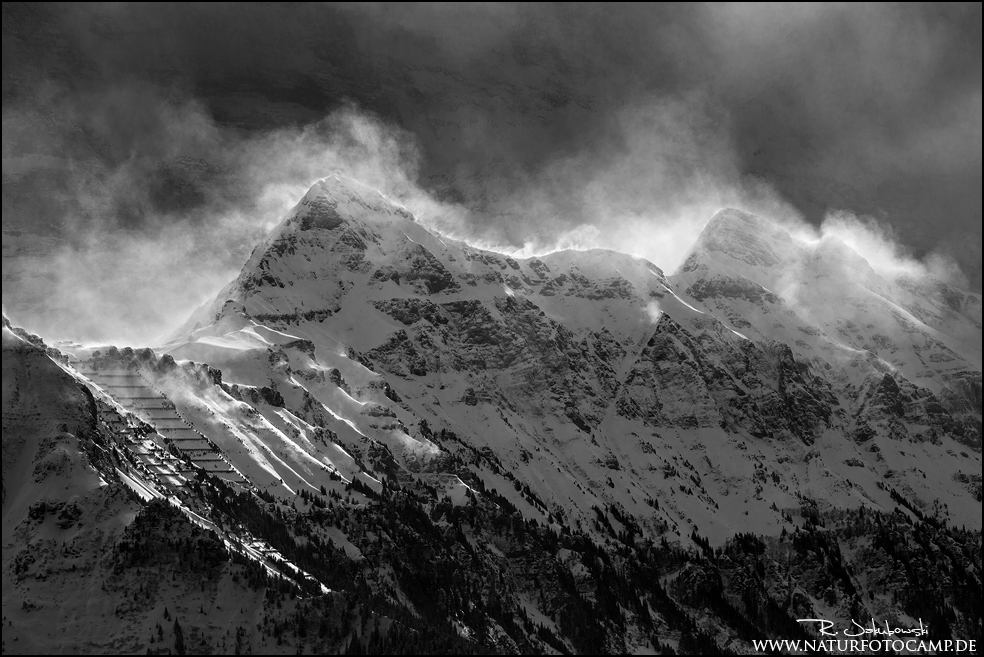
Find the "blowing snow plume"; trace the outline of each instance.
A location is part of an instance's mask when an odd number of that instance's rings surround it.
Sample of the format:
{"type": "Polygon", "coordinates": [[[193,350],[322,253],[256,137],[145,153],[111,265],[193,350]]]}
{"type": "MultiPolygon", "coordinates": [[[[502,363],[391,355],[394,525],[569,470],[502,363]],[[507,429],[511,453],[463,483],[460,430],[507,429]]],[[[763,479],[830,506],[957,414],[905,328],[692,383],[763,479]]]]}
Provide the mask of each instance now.
{"type": "MultiPolygon", "coordinates": [[[[37,226],[5,222],[5,280],[10,273],[16,284],[5,286],[5,302],[24,323],[51,337],[101,341],[116,340],[131,344],[146,343],[160,337],[236,274],[254,246],[319,177],[337,171],[378,188],[425,213],[437,208],[414,184],[419,154],[411,136],[349,106],[314,124],[244,135],[217,125],[197,102],[176,103],[124,89],[118,94],[66,106],[62,111],[84,124],[119,125],[121,144],[132,149],[116,166],[102,168],[74,167],[70,160],[49,193],[64,200],[64,215],[49,218],[60,227],[53,235],[36,235],[37,226]],[[134,126],[121,119],[138,105],[145,111],[134,126]]],[[[44,148],[53,153],[70,152],[75,134],[57,134],[44,148]]],[[[11,116],[12,125],[29,122],[30,117],[11,116]]]]}

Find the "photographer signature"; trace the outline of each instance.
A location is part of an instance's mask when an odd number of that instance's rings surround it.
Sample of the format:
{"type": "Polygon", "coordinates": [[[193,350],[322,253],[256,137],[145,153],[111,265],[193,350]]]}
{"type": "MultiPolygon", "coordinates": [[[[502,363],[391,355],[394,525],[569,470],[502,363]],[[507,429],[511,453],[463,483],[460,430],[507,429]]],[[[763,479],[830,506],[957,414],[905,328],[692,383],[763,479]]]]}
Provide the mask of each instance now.
{"type": "Polygon", "coordinates": [[[924,624],[920,617],[918,627],[890,627],[888,621],[884,621],[883,626],[876,623],[874,619],[870,619],[870,624],[863,625],[852,619],[851,626],[840,631],[834,629],[836,622],[825,619],[807,618],[809,619],[796,619],[800,623],[816,623],[820,624],[818,631],[821,636],[841,636],[846,637],[879,636],[889,637],[896,636],[909,636],[920,637],[928,635],[929,626],[924,624]]]}

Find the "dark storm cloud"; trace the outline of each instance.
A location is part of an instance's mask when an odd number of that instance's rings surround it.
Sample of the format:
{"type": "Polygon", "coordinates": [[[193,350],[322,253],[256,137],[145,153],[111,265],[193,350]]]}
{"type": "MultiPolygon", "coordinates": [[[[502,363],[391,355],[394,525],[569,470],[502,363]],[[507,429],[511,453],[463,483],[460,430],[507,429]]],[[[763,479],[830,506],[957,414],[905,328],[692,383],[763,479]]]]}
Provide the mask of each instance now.
{"type": "MultiPolygon", "coordinates": [[[[4,4],[4,225],[118,223],[135,235],[209,223],[215,216],[258,213],[256,174],[274,135],[318,137],[295,172],[300,187],[318,166],[308,155],[339,144],[331,113],[353,106],[374,126],[402,148],[397,185],[405,191],[415,181],[433,197],[468,212],[432,212],[431,221],[455,233],[501,245],[544,247],[559,243],[632,247],[669,268],[716,207],[730,203],[788,218],[800,214],[816,226],[831,208],[869,215],[917,258],[937,251],[955,257],[976,289],[981,283],[981,5],[835,5],[383,4],[12,5],[4,4]]],[[[236,238],[247,244],[271,217],[258,217],[236,238]]]]}
{"type": "MultiPolygon", "coordinates": [[[[749,175],[765,180],[816,225],[832,207],[873,215],[892,225],[895,235],[921,256],[937,248],[955,252],[980,287],[981,165],[981,5],[734,5],[539,6],[531,8],[508,5],[470,11],[442,6],[408,9],[379,6],[360,10],[400,57],[412,61],[414,53],[389,33],[407,30],[436,44],[435,60],[493,88],[498,81],[534,81],[541,86],[514,105],[503,106],[497,99],[461,110],[460,145],[424,143],[468,174],[486,173],[476,186],[522,202],[512,213],[520,224],[527,199],[517,188],[542,197],[546,189],[565,218],[586,219],[577,208],[599,213],[598,203],[584,202],[577,191],[599,181],[614,192],[600,199],[603,206],[627,201],[671,214],[679,191],[707,194],[706,185],[687,183],[704,175],[712,187],[747,187],[749,175]],[[666,169],[653,176],[623,170],[647,166],[666,169]],[[666,117],[665,107],[681,109],[684,116],[666,117]],[[543,117],[543,124],[522,121],[530,116],[543,117]],[[616,177],[605,174],[625,163],[616,177]],[[639,119],[648,113],[655,125],[639,119]]],[[[449,90],[450,104],[472,99],[466,84],[449,90]]],[[[521,240],[525,226],[509,235],[521,240]]]]}

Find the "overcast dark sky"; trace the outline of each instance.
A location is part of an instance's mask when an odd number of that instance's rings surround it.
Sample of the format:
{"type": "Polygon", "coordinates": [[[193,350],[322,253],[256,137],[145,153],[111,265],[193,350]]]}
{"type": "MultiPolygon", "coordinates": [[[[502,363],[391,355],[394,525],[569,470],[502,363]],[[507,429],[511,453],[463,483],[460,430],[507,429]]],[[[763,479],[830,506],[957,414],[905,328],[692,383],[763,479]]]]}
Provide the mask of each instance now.
{"type": "Polygon", "coordinates": [[[942,252],[958,261],[973,289],[981,288],[981,4],[815,5],[416,4],[56,5],[3,4],[3,225],[56,230],[96,222],[80,197],[99,196],[105,221],[134,233],[161,231],[161,220],[191,226],[208,220],[216,197],[229,207],[247,197],[261,162],[242,156],[241,143],[312,124],[323,140],[340,108],[386,125],[413,181],[438,199],[465,207],[459,232],[501,244],[548,243],[556,235],[590,225],[586,240],[610,230],[628,236],[707,221],[705,209],[719,202],[746,203],[756,209],[795,210],[816,226],[831,208],[872,216],[914,257],[942,252]],[[147,188],[144,194],[117,193],[122,186],[147,188]]]}

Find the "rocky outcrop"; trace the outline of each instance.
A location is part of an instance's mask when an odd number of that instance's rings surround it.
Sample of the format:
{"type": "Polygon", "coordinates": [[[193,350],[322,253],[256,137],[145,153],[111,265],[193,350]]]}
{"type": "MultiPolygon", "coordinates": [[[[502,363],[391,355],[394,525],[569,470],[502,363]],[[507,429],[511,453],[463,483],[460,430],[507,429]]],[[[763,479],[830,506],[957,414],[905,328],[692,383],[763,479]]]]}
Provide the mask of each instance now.
{"type": "Polygon", "coordinates": [[[855,403],[853,436],[860,442],[864,442],[878,435],[883,435],[895,440],[906,440],[927,441],[940,444],[945,437],[976,449],[981,449],[980,425],[971,418],[954,417],[932,392],[913,384],[899,374],[887,374],[869,377],[861,388],[855,403]]]}
{"type": "Polygon", "coordinates": [[[812,374],[808,365],[794,358],[788,346],[777,343],[759,345],[734,335],[715,322],[717,330],[707,330],[696,336],[668,317],[663,316],[627,378],[617,406],[625,416],[641,419],[656,426],[718,427],[759,437],[795,437],[809,445],[830,423],[832,406],[838,403],[829,386],[821,377],[812,374]]]}
{"type": "Polygon", "coordinates": [[[754,303],[764,302],[779,303],[780,299],[774,294],[758,284],[743,277],[727,277],[718,275],[702,278],[687,288],[686,293],[693,298],[700,301],[710,298],[723,297],[733,299],[742,299],[754,303]]]}

